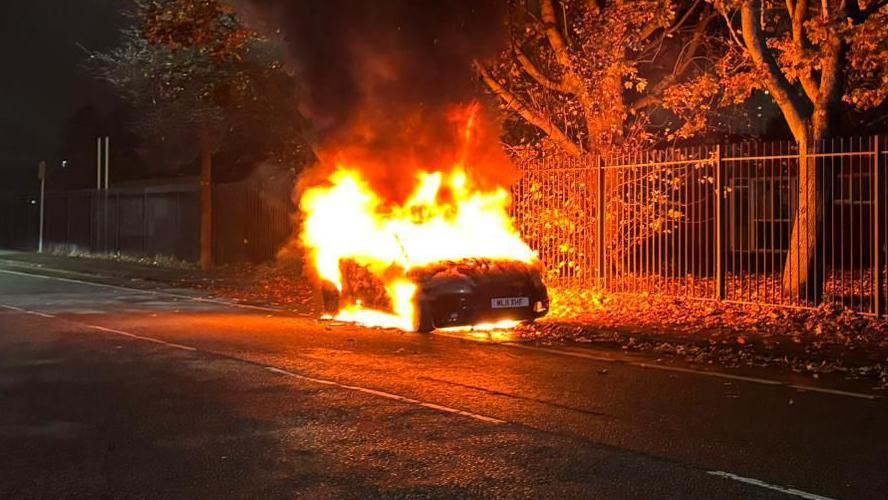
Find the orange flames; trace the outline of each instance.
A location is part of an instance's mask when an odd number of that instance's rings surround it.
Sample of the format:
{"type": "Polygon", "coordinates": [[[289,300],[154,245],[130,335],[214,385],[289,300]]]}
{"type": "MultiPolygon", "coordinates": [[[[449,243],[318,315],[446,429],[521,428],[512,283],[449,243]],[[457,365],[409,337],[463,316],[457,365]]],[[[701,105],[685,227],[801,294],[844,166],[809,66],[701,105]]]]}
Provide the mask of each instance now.
{"type": "MultiPolygon", "coordinates": [[[[458,130],[462,149],[453,156],[457,159],[443,168],[407,171],[414,179],[414,186],[405,200],[400,202],[387,199],[371,186],[360,164],[351,164],[347,158],[340,158],[324,182],[303,191],[300,207],[304,215],[301,240],[308,253],[308,259],[318,277],[342,291],[343,287],[342,262],[350,260],[365,268],[383,283],[391,304],[391,310],[375,310],[358,303],[342,304],[336,319],[368,325],[411,330],[414,322],[414,297],[418,286],[408,276],[407,271],[437,262],[476,258],[507,259],[530,263],[537,255],[522,241],[507,211],[511,200],[509,191],[501,186],[481,187],[468,173],[484,169],[486,165],[469,165],[480,119],[477,104],[469,107],[458,130]]],[[[389,170],[398,171],[399,165],[389,165],[389,170]]]]}

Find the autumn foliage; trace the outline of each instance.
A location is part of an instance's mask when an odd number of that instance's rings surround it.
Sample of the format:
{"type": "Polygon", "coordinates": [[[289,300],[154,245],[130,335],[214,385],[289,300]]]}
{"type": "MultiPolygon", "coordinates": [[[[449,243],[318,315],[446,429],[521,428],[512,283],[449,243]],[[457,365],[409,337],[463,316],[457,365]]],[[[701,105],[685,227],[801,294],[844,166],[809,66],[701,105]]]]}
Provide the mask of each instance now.
{"type": "Polygon", "coordinates": [[[164,2],[140,1],[142,26],[141,30],[142,36],[151,43],[164,46],[175,50],[196,48],[223,59],[236,57],[246,44],[260,35],[249,29],[240,21],[233,6],[214,0],[173,0],[164,2]]]}

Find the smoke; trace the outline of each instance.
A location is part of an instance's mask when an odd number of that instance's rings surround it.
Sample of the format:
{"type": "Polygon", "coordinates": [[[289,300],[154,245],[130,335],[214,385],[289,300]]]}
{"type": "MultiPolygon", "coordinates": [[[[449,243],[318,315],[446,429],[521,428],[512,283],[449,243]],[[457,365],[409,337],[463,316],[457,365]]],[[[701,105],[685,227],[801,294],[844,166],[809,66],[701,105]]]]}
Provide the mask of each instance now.
{"type": "Polygon", "coordinates": [[[472,97],[475,78],[470,66],[472,58],[489,56],[502,42],[502,0],[244,0],[251,13],[258,17],[265,29],[279,31],[285,40],[307,86],[306,108],[323,136],[346,126],[356,113],[373,105],[385,105],[393,115],[403,114],[404,106],[436,107],[472,97]]]}
{"type": "MultiPolygon", "coordinates": [[[[362,161],[361,169],[370,174],[371,182],[400,192],[406,172],[419,168],[438,168],[444,151],[458,149],[454,125],[454,105],[468,103],[479,98],[477,78],[471,66],[472,59],[489,57],[502,46],[504,38],[502,27],[503,0],[241,0],[250,21],[258,21],[265,31],[279,34],[286,42],[296,70],[305,87],[303,110],[313,121],[319,142],[318,152],[323,163],[330,163],[348,153],[348,161],[362,161]]],[[[492,144],[498,149],[498,133],[485,133],[492,144]]],[[[487,151],[479,155],[489,159],[495,153],[487,151]]]]}

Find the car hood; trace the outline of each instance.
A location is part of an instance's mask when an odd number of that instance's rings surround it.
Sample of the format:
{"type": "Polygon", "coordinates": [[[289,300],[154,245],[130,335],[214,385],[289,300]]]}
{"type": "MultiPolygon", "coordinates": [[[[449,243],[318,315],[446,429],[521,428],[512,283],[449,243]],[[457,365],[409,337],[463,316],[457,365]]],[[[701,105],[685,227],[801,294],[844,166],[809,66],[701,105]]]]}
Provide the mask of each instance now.
{"type": "Polygon", "coordinates": [[[545,291],[541,278],[541,269],[539,265],[512,261],[499,261],[473,259],[455,262],[446,262],[425,267],[413,276],[419,284],[422,293],[427,296],[450,294],[478,294],[491,297],[524,295],[533,291],[545,291]]]}

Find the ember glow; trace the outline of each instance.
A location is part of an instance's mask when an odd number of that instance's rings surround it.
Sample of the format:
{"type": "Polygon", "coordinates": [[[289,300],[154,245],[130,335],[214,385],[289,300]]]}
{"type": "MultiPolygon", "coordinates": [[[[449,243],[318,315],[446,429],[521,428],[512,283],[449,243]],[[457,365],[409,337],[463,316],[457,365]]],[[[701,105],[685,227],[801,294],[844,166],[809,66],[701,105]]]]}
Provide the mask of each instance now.
{"type": "MultiPolygon", "coordinates": [[[[510,193],[505,187],[479,188],[468,173],[484,166],[464,165],[467,154],[457,152],[458,161],[443,168],[406,172],[416,180],[411,194],[401,203],[388,200],[375,191],[362,173],[362,165],[339,161],[326,181],[305,190],[299,203],[304,216],[301,239],[315,272],[320,279],[343,291],[343,262],[352,262],[364,268],[383,283],[391,306],[385,311],[359,303],[342,303],[336,319],[368,325],[412,330],[414,325],[416,285],[408,275],[408,271],[438,262],[477,258],[512,260],[529,263],[536,259],[536,254],[519,236],[509,215],[510,193]]],[[[476,112],[469,112],[459,131],[467,148],[479,118],[476,112]]]]}

